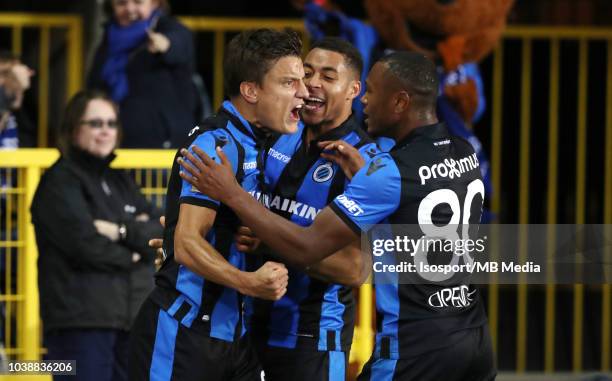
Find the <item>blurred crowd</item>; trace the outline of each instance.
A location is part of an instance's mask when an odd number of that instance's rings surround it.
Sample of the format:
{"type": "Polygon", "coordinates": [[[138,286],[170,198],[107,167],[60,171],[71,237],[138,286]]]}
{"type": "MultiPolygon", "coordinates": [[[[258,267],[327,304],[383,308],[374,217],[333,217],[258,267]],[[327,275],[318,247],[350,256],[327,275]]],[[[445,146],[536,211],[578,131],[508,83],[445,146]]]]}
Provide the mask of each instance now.
{"type": "MultiPolygon", "coordinates": [[[[77,359],[80,379],[126,380],[127,347],[129,328],[140,305],[153,286],[155,252],[147,246],[149,238],[161,236],[160,210],[143,196],[140,188],[126,172],[110,168],[117,148],[177,148],[188,131],[208,112],[206,101],[201,94],[201,80],[195,75],[193,38],[191,32],[170,15],[167,0],[109,0],[105,5],[109,20],[103,25],[104,33],[87,76],[87,90],[80,91],[70,99],[63,113],[60,127],[55,134],[60,157],[41,178],[31,209],[39,252],[38,279],[44,345],[49,359],[77,359]]],[[[0,52],[0,149],[15,149],[21,146],[36,146],[36,141],[22,136],[35,136],[30,120],[21,108],[34,71],[12,54],[0,52]]],[[[17,237],[16,224],[5,226],[5,220],[16,220],[16,208],[7,209],[6,192],[0,194],[0,229],[3,241],[15,241],[17,237]]],[[[16,278],[16,261],[6,261],[7,249],[0,249],[0,272],[16,278]]],[[[11,188],[17,185],[15,171],[2,169],[0,173],[0,187],[11,188]]],[[[4,290],[6,282],[2,282],[1,294],[16,293],[15,284],[4,290]]],[[[2,321],[7,315],[2,304],[2,321]]],[[[0,335],[0,346],[5,338],[0,335]]]]}

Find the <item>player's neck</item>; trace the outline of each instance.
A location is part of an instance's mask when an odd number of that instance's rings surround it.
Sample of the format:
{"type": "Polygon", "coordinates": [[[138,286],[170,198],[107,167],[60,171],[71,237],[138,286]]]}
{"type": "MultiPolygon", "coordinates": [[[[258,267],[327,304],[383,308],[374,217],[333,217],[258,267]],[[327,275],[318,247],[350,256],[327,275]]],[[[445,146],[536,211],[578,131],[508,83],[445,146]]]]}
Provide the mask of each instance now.
{"type": "Polygon", "coordinates": [[[440,123],[435,113],[422,113],[420,114],[409,114],[405,120],[400,121],[399,125],[398,125],[396,137],[393,139],[397,142],[401,141],[409,135],[415,130],[421,127],[435,124],[440,123]]]}
{"type": "Polygon", "coordinates": [[[244,101],[241,97],[236,97],[229,100],[232,101],[231,102],[242,117],[252,125],[262,129],[262,124],[258,121],[255,111],[254,105],[244,101]]]}
{"type": "Polygon", "coordinates": [[[342,113],[342,115],[334,119],[335,120],[324,121],[316,125],[307,125],[308,128],[306,133],[307,141],[307,145],[311,141],[317,139],[324,134],[334,129],[339,127],[349,119],[353,110],[349,108],[346,112],[342,113]]]}

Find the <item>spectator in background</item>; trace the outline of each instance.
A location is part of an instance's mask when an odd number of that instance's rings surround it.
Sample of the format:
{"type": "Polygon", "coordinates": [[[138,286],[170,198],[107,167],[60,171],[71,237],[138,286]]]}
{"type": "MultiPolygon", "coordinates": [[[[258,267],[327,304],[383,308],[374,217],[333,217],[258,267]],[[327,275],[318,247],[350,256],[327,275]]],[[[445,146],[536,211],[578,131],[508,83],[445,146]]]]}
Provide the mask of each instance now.
{"type": "Polygon", "coordinates": [[[104,89],[121,108],[121,121],[124,131],[122,146],[126,148],[165,148],[178,147],[185,138],[186,134],[196,123],[201,112],[196,89],[192,81],[194,70],[194,57],[193,38],[191,32],[168,14],[168,3],[164,0],[111,0],[107,3],[112,14],[110,21],[106,24],[104,38],[96,53],[88,80],[88,86],[95,88],[104,89]]]}
{"type": "MultiPolygon", "coordinates": [[[[17,129],[16,123],[15,123],[10,111],[11,95],[4,86],[0,85],[0,149],[17,148],[18,144],[17,129]]],[[[0,180],[0,184],[4,185],[4,181],[0,180]]]]}
{"type": "MultiPolygon", "coordinates": [[[[18,148],[20,140],[22,121],[19,117],[24,93],[30,86],[30,78],[33,73],[31,69],[22,63],[11,53],[0,51],[0,150],[18,148]]],[[[16,202],[12,202],[13,207],[9,207],[8,199],[15,196],[5,191],[16,186],[17,172],[14,168],[0,168],[0,241],[17,241],[17,211],[16,202]]],[[[8,247],[0,247],[0,272],[2,279],[10,277],[10,282],[0,282],[0,294],[17,294],[17,273],[16,260],[8,261],[8,257],[14,258],[14,252],[8,247]],[[12,263],[9,269],[7,263],[12,263]]],[[[0,326],[5,327],[5,303],[0,301],[0,326]]],[[[4,331],[0,329],[0,348],[5,344],[9,346],[14,343],[5,343],[4,331]]],[[[0,353],[0,368],[2,365],[2,353],[0,353]]]]}
{"type": "Polygon", "coordinates": [[[17,148],[19,144],[18,128],[19,122],[18,114],[20,113],[21,108],[25,91],[30,88],[30,78],[34,72],[26,65],[21,62],[17,57],[10,53],[5,51],[0,51],[0,149],[6,149],[17,148]]]}
{"type": "Polygon", "coordinates": [[[43,176],[34,198],[31,210],[39,250],[38,273],[41,313],[44,330],[44,344],[48,349],[48,360],[73,359],[77,360],[77,376],[69,380],[127,380],[128,330],[142,302],[152,288],[155,252],[147,246],[148,239],[161,235],[161,227],[157,221],[160,214],[144,197],[135,183],[125,172],[110,168],[121,131],[115,104],[101,92],[84,90],[73,97],[66,108],[58,139],[61,156],[43,176]]]}
{"type": "Polygon", "coordinates": [[[30,87],[30,80],[35,71],[20,61],[18,57],[7,51],[0,51],[0,86],[2,89],[5,110],[4,119],[0,121],[0,149],[5,148],[11,149],[19,146],[30,147],[35,146],[35,139],[36,133],[35,128],[27,114],[22,109],[24,94],[30,87]]]}

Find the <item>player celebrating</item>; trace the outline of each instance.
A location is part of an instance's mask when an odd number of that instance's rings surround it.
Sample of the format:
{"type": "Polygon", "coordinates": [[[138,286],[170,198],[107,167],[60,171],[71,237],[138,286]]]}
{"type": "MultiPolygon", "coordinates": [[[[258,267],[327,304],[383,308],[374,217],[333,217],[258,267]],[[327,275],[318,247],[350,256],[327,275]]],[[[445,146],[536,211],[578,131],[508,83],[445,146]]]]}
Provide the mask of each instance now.
{"type": "MultiPolygon", "coordinates": [[[[438,122],[435,110],[438,82],[434,64],[421,54],[402,52],[388,55],[375,64],[368,77],[366,93],[363,98],[369,134],[393,138],[397,143],[390,152],[377,155],[355,174],[347,188],[305,228],[288,222],[270,212],[250,198],[237,185],[229,170],[223,152],[218,149],[222,164],[215,163],[201,150],[195,150],[202,162],[189,153],[184,153],[198,167],[183,166],[195,178],[183,172],[182,177],[214,199],[218,199],[234,210],[243,223],[285,260],[298,266],[306,267],[317,262],[357,239],[361,233],[384,221],[393,224],[417,224],[424,230],[419,234],[427,236],[460,224],[478,224],[481,216],[484,191],[477,160],[461,167],[459,175],[439,171],[437,176],[426,176],[427,170],[441,163],[452,163],[471,158],[474,152],[468,142],[450,135],[444,125],[438,122]]],[[[376,286],[377,308],[379,319],[374,353],[359,379],[434,380],[492,380],[496,374],[486,319],[480,298],[464,277],[458,277],[455,283],[420,282],[409,284],[387,282],[376,286]],[[464,287],[469,288],[469,297],[460,304],[448,303],[440,307],[431,303],[432,296],[443,291],[452,293],[464,287]]]]}
{"type": "MultiPolygon", "coordinates": [[[[156,287],[142,307],[132,330],[130,368],[130,378],[136,380],[201,380],[204,374],[207,380],[260,380],[263,374],[246,337],[243,321],[243,294],[273,300],[279,299],[286,292],[287,270],[282,264],[267,262],[255,272],[245,272],[245,255],[237,250],[232,238],[238,222],[233,213],[218,202],[198,192],[178,176],[179,167],[174,165],[168,190],[164,239],[167,257],[156,277],[156,287]]],[[[215,157],[215,147],[224,147],[235,179],[246,191],[259,192],[257,178],[262,168],[257,163],[257,155],[265,134],[263,127],[281,133],[296,132],[301,107],[307,94],[303,81],[303,66],[300,58],[301,42],[295,33],[260,29],[241,33],[230,42],[224,64],[226,94],[230,100],[225,102],[216,116],[207,120],[202,127],[193,128],[188,143],[215,157]]]]}
{"type": "MultiPolygon", "coordinates": [[[[373,155],[378,152],[376,146],[368,137],[352,114],[351,105],[362,89],[359,79],[363,64],[359,53],[348,41],[331,37],[315,42],[304,60],[305,82],[309,94],[302,112],[303,126],[294,135],[282,135],[262,154],[265,165],[265,204],[275,213],[301,226],[309,226],[318,212],[344,191],[347,180],[339,166],[320,156],[319,142],[340,139],[358,148],[362,156],[373,155]]],[[[306,272],[289,268],[289,283],[286,295],[275,303],[255,298],[248,331],[254,339],[268,381],[286,380],[289,373],[294,380],[344,380],[354,327],[354,302],[352,286],[359,286],[369,274],[370,258],[363,258],[357,242],[313,266],[306,272]]]]}

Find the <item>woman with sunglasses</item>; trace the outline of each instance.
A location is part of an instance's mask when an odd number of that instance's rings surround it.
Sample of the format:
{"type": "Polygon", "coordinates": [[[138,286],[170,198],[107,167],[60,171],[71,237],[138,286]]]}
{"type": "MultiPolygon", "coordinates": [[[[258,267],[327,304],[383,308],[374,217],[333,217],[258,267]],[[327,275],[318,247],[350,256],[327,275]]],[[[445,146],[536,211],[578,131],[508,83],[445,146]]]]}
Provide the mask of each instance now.
{"type": "Polygon", "coordinates": [[[128,330],[140,306],[152,287],[155,252],[147,246],[148,239],[162,233],[157,218],[160,213],[142,195],[138,187],[126,173],[110,167],[121,134],[116,105],[105,94],[95,91],[82,91],[74,96],[68,103],[58,137],[58,145],[62,155],[44,174],[35,195],[31,210],[39,252],[38,275],[40,298],[40,309],[44,330],[44,344],[48,349],[48,360],[76,360],[76,377],[69,380],[127,380],[128,330]]]}

